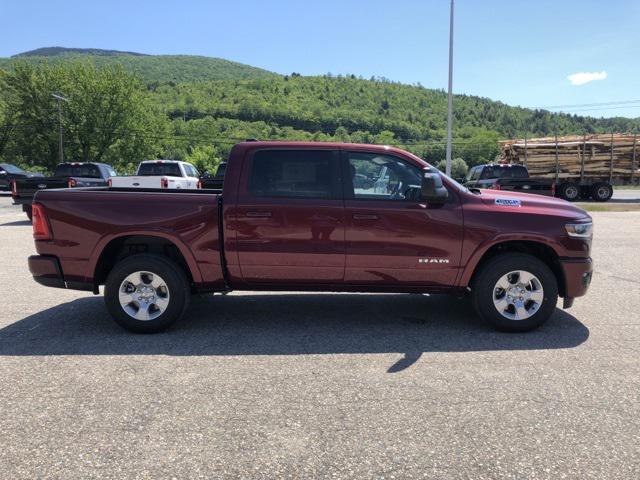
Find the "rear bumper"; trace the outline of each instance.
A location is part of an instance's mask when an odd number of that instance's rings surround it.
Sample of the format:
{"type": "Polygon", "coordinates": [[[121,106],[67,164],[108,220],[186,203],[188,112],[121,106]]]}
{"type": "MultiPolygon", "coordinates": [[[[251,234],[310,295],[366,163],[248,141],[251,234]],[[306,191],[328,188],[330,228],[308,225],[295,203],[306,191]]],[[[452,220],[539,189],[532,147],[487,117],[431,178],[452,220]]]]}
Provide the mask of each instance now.
{"type": "Polygon", "coordinates": [[[64,275],[58,257],[50,255],[33,255],[28,258],[28,263],[29,269],[35,281],[40,284],[48,287],[74,289],[74,290],[93,291],[95,287],[90,283],[65,281],[64,275]]]}
{"type": "Polygon", "coordinates": [[[54,256],[44,255],[35,255],[28,258],[29,271],[30,271],[35,281],[45,286],[60,288],[66,288],[62,271],[58,258],[54,256]]]}
{"type": "Polygon", "coordinates": [[[593,264],[591,258],[569,259],[565,258],[560,260],[561,266],[564,274],[565,282],[565,298],[571,299],[585,295],[591,282],[593,270],[593,264]]]}
{"type": "Polygon", "coordinates": [[[13,203],[15,205],[31,205],[33,202],[33,197],[12,197],[13,203]]]}

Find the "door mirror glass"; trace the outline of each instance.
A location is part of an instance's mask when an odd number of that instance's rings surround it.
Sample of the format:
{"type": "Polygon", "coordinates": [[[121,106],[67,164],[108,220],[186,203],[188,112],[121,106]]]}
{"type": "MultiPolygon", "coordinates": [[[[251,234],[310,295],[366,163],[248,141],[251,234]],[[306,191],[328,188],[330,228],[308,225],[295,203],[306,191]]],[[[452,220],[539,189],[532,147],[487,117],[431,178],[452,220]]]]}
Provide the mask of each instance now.
{"type": "Polygon", "coordinates": [[[421,187],[421,192],[423,200],[429,203],[438,204],[444,204],[448,199],[448,192],[442,181],[442,178],[440,174],[430,169],[425,169],[423,175],[421,187]]]}

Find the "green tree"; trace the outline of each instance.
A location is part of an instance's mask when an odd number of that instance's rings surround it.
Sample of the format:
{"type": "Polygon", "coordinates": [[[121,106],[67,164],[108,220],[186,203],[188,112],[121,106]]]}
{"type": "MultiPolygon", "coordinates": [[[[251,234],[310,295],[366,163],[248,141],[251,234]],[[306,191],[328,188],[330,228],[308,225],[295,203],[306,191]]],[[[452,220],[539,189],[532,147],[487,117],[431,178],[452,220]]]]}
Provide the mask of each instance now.
{"type": "Polygon", "coordinates": [[[222,158],[214,146],[208,145],[206,146],[196,146],[192,148],[190,152],[186,155],[185,160],[193,164],[201,174],[208,172],[214,175],[219,165],[222,161],[222,158]]]}
{"type": "MultiPolygon", "coordinates": [[[[452,159],[451,166],[451,177],[457,179],[465,177],[469,168],[466,162],[461,158],[452,159]]],[[[436,166],[440,171],[445,172],[446,166],[446,160],[441,160],[436,166]]]]}
{"type": "Polygon", "coordinates": [[[19,61],[13,69],[1,78],[2,98],[8,110],[16,112],[15,121],[21,127],[14,130],[14,150],[11,155],[30,165],[42,165],[51,170],[58,161],[58,119],[56,101],[51,95],[56,92],[67,98],[68,102],[63,102],[63,116],[65,159],[80,161],[104,161],[113,163],[116,168],[153,156],[162,151],[164,138],[168,134],[169,123],[150,102],[147,92],[139,81],[116,65],[98,69],[93,64],[76,62],[50,66],[46,65],[35,66],[19,61]]]}

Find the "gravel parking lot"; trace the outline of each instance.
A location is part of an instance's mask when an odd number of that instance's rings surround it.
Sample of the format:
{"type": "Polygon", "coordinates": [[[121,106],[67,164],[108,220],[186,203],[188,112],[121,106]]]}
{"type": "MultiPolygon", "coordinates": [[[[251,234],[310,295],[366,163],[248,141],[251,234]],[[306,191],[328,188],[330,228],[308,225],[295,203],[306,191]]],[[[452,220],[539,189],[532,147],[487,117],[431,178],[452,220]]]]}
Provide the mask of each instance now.
{"type": "Polygon", "coordinates": [[[121,330],[109,319],[101,298],[86,293],[44,288],[32,281],[25,260],[34,251],[30,226],[22,212],[0,196],[1,273],[0,278],[0,475],[4,478],[405,478],[640,478],[640,212],[592,213],[596,223],[593,255],[596,270],[590,293],[567,311],[559,309],[542,329],[528,334],[498,334],[477,321],[468,302],[438,296],[325,294],[243,293],[194,299],[185,319],[168,333],[140,337],[121,330]]]}

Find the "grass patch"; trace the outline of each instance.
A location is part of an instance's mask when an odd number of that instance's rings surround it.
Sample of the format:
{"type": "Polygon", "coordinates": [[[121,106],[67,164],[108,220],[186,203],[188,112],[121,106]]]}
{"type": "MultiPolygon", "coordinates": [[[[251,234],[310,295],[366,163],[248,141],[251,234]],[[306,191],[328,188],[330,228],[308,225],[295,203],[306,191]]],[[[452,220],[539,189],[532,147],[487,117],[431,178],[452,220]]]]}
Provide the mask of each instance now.
{"type": "Polygon", "coordinates": [[[576,203],[576,205],[588,212],[640,212],[640,203],[611,203],[607,204],[591,203],[576,203]]]}
{"type": "Polygon", "coordinates": [[[615,185],[613,186],[614,190],[640,190],[640,185],[636,184],[637,185],[615,185]]]}

